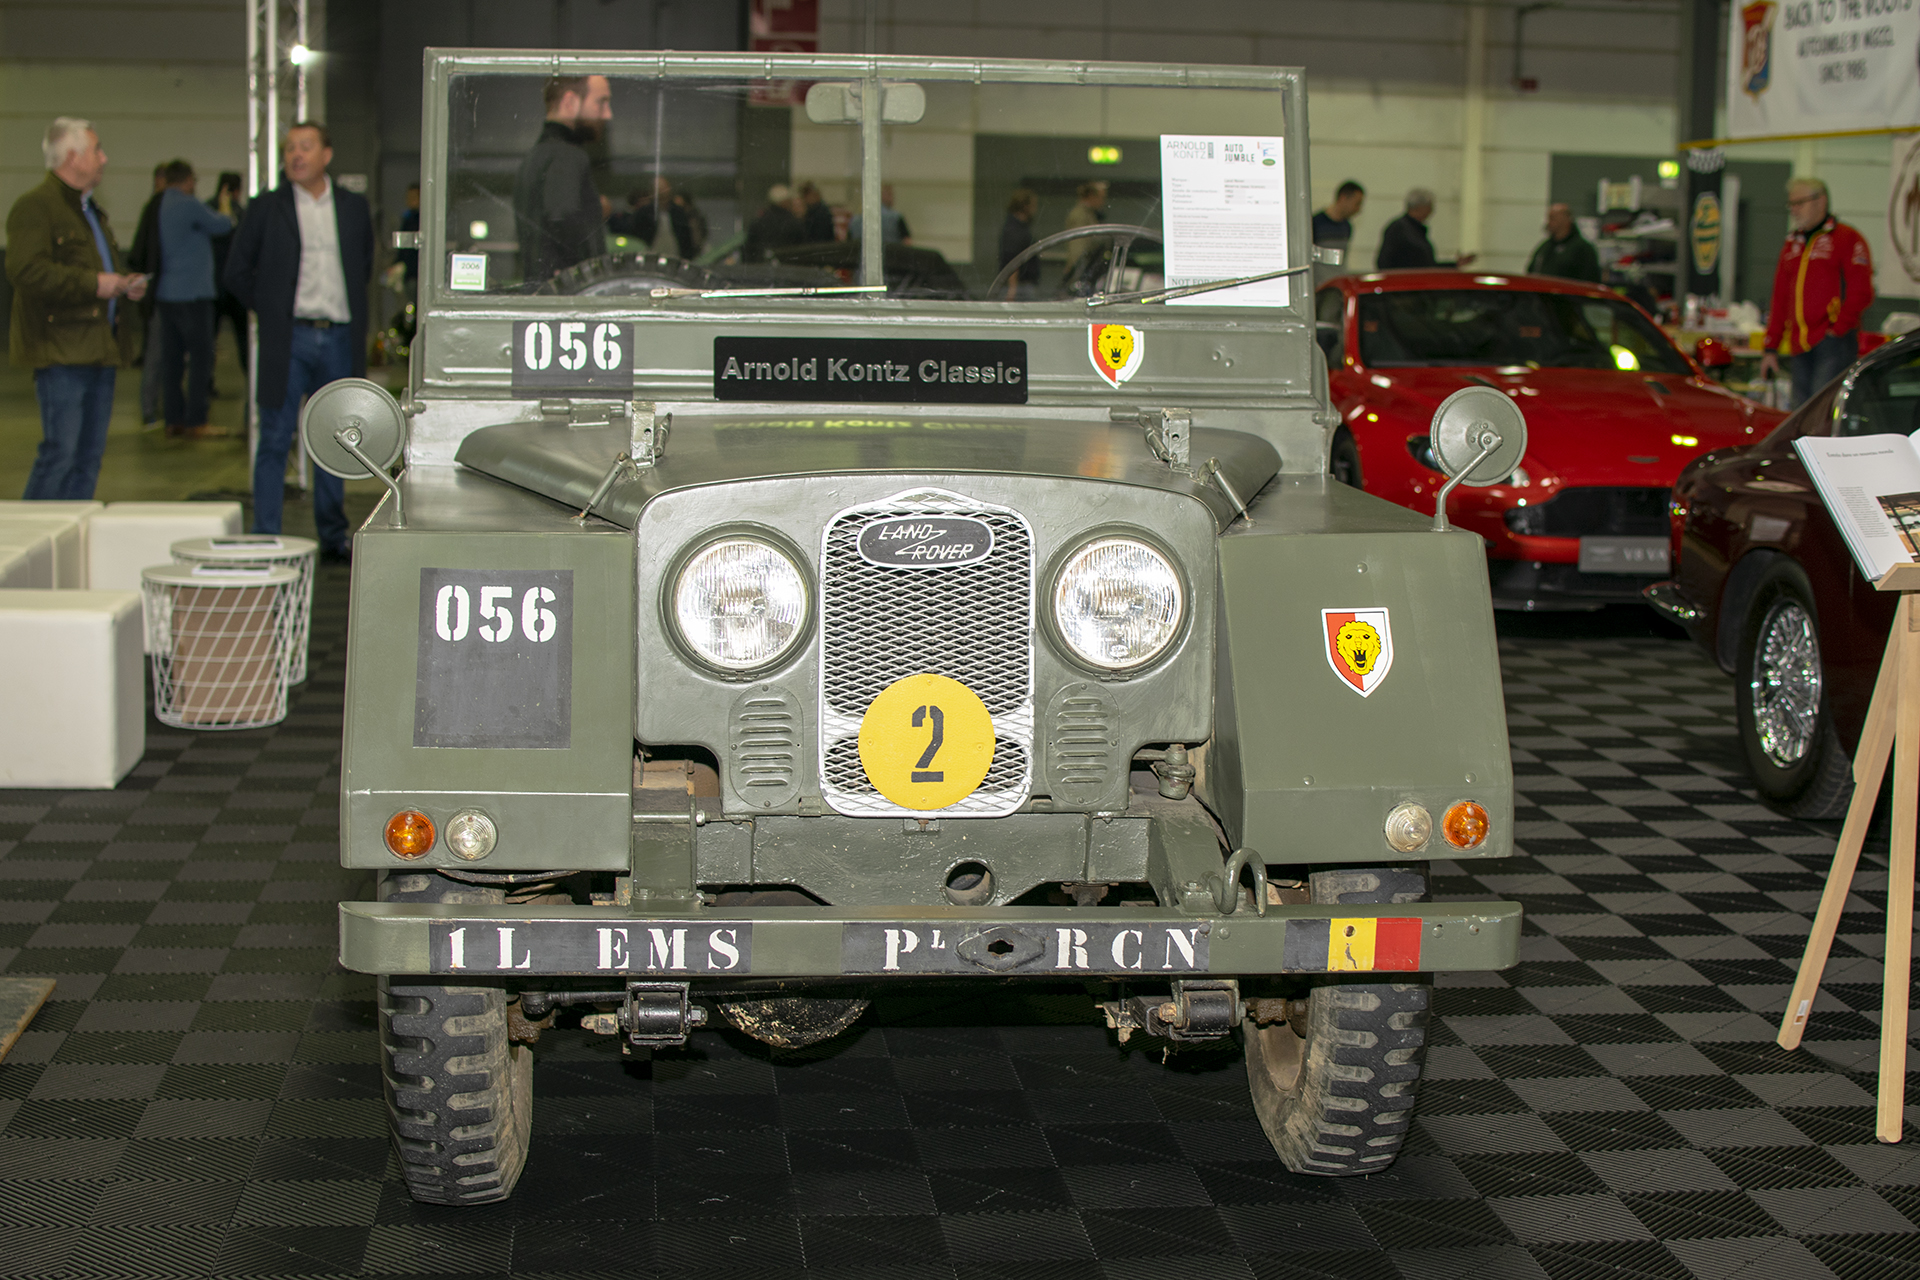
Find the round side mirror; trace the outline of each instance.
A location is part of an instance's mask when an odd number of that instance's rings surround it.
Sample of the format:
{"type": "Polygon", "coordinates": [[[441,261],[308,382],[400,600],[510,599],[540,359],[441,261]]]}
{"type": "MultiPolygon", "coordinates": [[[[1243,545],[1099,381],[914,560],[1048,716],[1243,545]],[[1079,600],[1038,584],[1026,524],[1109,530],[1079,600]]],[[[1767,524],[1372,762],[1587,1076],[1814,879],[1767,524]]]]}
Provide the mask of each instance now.
{"type": "Polygon", "coordinates": [[[1439,469],[1456,482],[1479,488],[1499,483],[1510,477],[1524,455],[1527,439],[1525,418],[1511,398],[1489,387],[1469,386],[1450,395],[1437,409],[1431,423],[1429,443],[1439,469]]]}
{"type": "Polygon", "coordinates": [[[1429,448],[1438,468],[1450,478],[1437,493],[1433,531],[1444,532],[1450,530],[1445,505],[1453,489],[1462,484],[1483,488],[1509,479],[1524,455],[1527,435],[1524,416],[1511,398],[1490,387],[1476,385],[1464,388],[1450,395],[1436,410],[1430,427],[1429,448]]]}
{"type": "Polygon", "coordinates": [[[299,420],[300,437],[307,454],[320,469],[343,479],[365,479],[376,474],[365,465],[370,462],[383,475],[400,456],[406,438],[405,416],[395,398],[384,388],[365,378],[346,378],[327,384],[307,400],[299,420]]]}

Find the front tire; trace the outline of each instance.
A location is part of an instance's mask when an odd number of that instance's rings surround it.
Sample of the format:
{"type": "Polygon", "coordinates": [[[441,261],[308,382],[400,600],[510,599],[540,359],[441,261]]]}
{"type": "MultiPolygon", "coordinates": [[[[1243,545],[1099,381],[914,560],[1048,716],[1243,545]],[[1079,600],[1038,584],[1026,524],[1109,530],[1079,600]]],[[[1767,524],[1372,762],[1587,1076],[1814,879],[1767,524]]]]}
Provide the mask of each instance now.
{"type": "MultiPolygon", "coordinates": [[[[1292,1173],[1348,1177],[1383,1170],[1396,1159],[1410,1129],[1423,1064],[1431,987],[1427,984],[1328,981],[1317,982],[1307,993],[1304,1012],[1262,1026],[1250,1018],[1243,1028],[1250,1091],[1256,1114],[1277,1156],[1292,1173]]],[[[1317,903],[1382,903],[1426,901],[1427,888],[1424,868],[1365,868],[1314,873],[1310,878],[1311,900],[1317,903]]]]}
{"type": "Polygon", "coordinates": [[[1788,816],[1803,819],[1831,819],[1844,815],[1852,796],[1851,763],[1837,736],[1826,695],[1818,623],[1810,585],[1799,565],[1783,559],[1771,566],[1757,586],[1743,626],[1736,658],[1736,722],[1750,773],[1762,798],[1788,816]]]}
{"type": "MultiPolygon", "coordinates": [[[[484,1204],[507,1199],[524,1167],[530,1139],[532,1055],[527,1046],[510,1043],[505,988],[485,985],[450,985],[418,977],[381,977],[378,981],[379,1023],[385,1095],[392,1138],[410,1194],[418,1202],[447,1205],[484,1204]]],[[[431,873],[389,876],[380,885],[384,901],[498,903],[505,899],[502,890],[465,885],[431,873]]]]}

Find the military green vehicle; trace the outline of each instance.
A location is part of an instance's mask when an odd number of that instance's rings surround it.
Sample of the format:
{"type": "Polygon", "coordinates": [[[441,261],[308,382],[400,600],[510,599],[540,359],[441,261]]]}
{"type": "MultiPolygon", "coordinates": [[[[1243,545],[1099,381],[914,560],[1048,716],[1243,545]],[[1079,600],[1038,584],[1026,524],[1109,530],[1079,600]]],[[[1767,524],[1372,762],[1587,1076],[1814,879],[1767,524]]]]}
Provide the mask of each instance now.
{"type": "MultiPolygon", "coordinates": [[[[1423,1061],[1431,972],[1498,969],[1516,960],[1518,905],[1430,900],[1425,862],[1510,853],[1514,803],[1494,629],[1480,540],[1328,479],[1331,405],[1311,308],[1306,103],[1300,69],[923,59],[429,50],[425,60],[420,323],[404,398],[350,379],[313,397],[301,430],[316,463],[389,486],[355,543],[341,814],[342,864],[378,871],[377,901],[340,904],[340,963],[375,976],[392,1133],[413,1196],[436,1203],[493,1202],[511,1193],[528,1151],[533,1041],[560,1018],[642,1055],[723,1023],[775,1047],[807,1046],[848,1029],[875,994],[923,983],[1075,982],[1132,1048],[1243,1044],[1252,1101],[1280,1162],[1304,1174],[1362,1174],[1388,1166],[1408,1132],[1423,1061]],[[582,259],[526,271],[566,191],[532,211],[513,194],[546,121],[548,77],[559,77],[560,145],[577,147],[615,212],[582,259]],[[568,123],[567,109],[606,88],[611,118],[568,123]],[[774,207],[811,183],[827,210],[774,207]]],[[[1473,386],[1441,408],[1433,448],[1459,482],[1492,483],[1516,464],[1525,429],[1509,399],[1473,386]]]]}

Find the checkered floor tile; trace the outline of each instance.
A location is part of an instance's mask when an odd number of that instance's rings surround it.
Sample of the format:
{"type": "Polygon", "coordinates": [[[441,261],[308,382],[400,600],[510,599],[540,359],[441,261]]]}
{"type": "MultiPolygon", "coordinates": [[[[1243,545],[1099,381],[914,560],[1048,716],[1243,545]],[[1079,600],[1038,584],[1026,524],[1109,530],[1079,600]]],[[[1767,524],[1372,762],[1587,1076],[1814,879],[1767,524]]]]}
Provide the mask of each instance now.
{"type": "Polygon", "coordinates": [[[638,1066],[581,1032],[549,1034],[538,1047],[534,1152],[517,1196],[504,1206],[447,1212],[412,1205],[398,1181],[385,1136],[369,979],[333,966],[333,902],[370,893],[369,877],[338,868],[335,847],[346,578],[328,570],[316,600],[314,675],[279,728],[222,736],[150,727],[148,758],[114,793],[0,793],[0,973],[57,976],[58,990],[0,1070],[0,1275],[73,1277],[354,1275],[996,1277],[1691,1278],[1920,1277],[1920,1145],[1878,1145],[1873,1136],[1885,835],[1867,857],[1802,1051],[1771,1043],[1833,845],[1834,829],[1783,820],[1759,805],[1741,778],[1726,678],[1684,642],[1590,622],[1502,621],[1523,857],[1436,869],[1440,897],[1517,899],[1529,912],[1520,965],[1505,974],[1441,975],[1416,1135],[1391,1172],[1345,1182],[1292,1177],[1275,1166],[1250,1110],[1237,1054],[1118,1049],[1079,988],[883,998],[854,1033],[809,1051],[777,1055],[716,1032],[638,1066]]]}

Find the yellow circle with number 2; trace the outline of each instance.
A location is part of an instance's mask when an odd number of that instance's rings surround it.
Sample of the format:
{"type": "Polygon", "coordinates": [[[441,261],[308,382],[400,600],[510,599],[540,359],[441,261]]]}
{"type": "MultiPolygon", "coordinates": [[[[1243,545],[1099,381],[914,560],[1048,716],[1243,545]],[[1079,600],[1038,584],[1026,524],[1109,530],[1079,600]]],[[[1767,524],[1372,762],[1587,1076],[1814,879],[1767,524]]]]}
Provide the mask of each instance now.
{"type": "Polygon", "coordinates": [[[866,775],[883,797],[904,808],[929,812],[949,807],[974,792],[985,778],[995,748],[992,717],[981,699],[963,684],[948,677],[922,673],[895,681],[875,698],[863,716],[858,739],[859,753],[866,775]]]}

